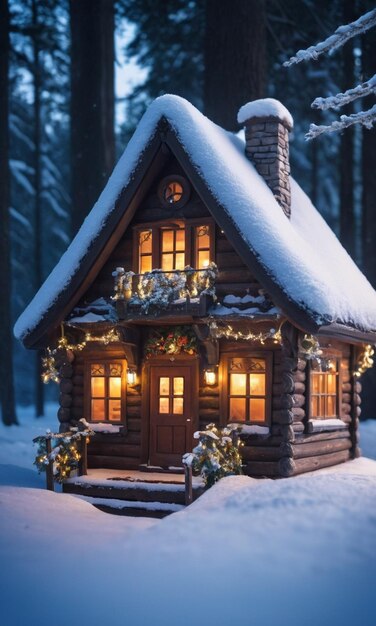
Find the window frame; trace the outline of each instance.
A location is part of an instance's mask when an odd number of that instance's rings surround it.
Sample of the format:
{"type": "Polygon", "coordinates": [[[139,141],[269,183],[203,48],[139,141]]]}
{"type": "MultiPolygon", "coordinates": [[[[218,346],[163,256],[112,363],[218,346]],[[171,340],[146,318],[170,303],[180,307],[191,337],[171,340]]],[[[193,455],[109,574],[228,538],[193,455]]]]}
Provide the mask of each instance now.
{"type": "MultiPolygon", "coordinates": [[[[320,370],[313,370],[311,361],[308,361],[307,366],[307,381],[308,383],[306,391],[306,405],[307,425],[313,420],[319,420],[324,423],[330,419],[341,419],[342,388],[341,367],[341,357],[337,354],[325,354],[324,358],[336,362],[336,369],[335,373],[336,377],[336,393],[334,394],[321,393],[321,392],[313,394],[313,376],[317,376],[321,374],[328,375],[331,373],[330,371],[322,372],[320,366],[320,370]],[[316,416],[312,414],[312,400],[313,396],[321,398],[322,397],[335,396],[335,415],[316,416]]],[[[325,408],[327,405],[325,400],[325,402],[325,408]]]]}
{"type": "Polygon", "coordinates": [[[210,242],[209,248],[210,254],[210,261],[215,262],[215,224],[213,219],[206,217],[202,219],[198,218],[190,219],[172,219],[138,224],[133,227],[133,270],[136,274],[140,274],[139,236],[141,231],[152,230],[152,269],[158,269],[161,267],[162,255],[161,247],[162,231],[164,228],[168,228],[175,224],[177,229],[184,228],[185,232],[185,262],[184,266],[190,266],[196,269],[196,245],[195,228],[198,226],[208,226],[210,242]]]}
{"type": "Polygon", "coordinates": [[[92,355],[87,359],[85,359],[84,368],[84,402],[85,418],[89,423],[94,424],[103,423],[124,426],[126,422],[126,391],[127,387],[126,376],[128,363],[126,359],[118,356],[102,356],[98,352],[96,356],[92,355]],[[109,384],[108,381],[110,376],[105,374],[105,416],[99,421],[92,420],[91,403],[93,398],[91,388],[91,366],[94,364],[102,364],[106,367],[113,363],[122,365],[120,407],[121,405],[120,420],[108,420],[108,403],[110,399],[108,391],[109,384]]]}
{"type": "Polygon", "coordinates": [[[238,351],[227,352],[222,355],[219,372],[221,389],[220,406],[221,420],[222,426],[232,423],[260,426],[271,426],[272,408],[272,381],[273,355],[273,351],[252,351],[239,349],[238,351]],[[260,358],[265,359],[265,421],[250,420],[240,421],[231,421],[229,415],[230,397],[230,374],[229,367],[232,358],[260,358]]]}

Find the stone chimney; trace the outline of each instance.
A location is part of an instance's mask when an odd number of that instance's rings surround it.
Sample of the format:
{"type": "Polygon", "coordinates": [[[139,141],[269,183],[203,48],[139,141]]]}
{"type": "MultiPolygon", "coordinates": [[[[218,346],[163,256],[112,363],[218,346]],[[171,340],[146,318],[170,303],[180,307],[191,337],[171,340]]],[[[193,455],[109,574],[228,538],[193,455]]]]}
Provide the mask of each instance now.
{"type": "Polygon", "coordinates": [[[238,122],[245,125],[245,133],[246,145],[245,149],[246,155],[255,166],[258,172],[265,180],[287,217],[291,216],[291,200],[289,150],[289,140],[288,133],[293,127],[293,119],[288,110],[277,100],[271,98],[261,99],[249,103],[240,108],[238,115],[238,122]]]}

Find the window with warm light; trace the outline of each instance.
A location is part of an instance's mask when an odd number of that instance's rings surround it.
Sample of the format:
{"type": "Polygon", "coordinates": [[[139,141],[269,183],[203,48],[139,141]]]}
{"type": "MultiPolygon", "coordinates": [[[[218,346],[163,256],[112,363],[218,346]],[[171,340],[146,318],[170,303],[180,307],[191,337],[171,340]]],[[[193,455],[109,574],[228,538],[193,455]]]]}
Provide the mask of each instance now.
{"type": "Polygon", "coordinates": [[[139,232],[138,237],[139,261],[139,267],[140,273],[148,272],[152,270],[152,230],[148,229],[139,232]]]}
{"type": "Polygon", "coordinates": [[[332,359],[322,364],[315,364],[315,369],[311,368],[311,417],[315,419],[326,419],[338,416],[337,402],[338,392],[338,365],[337,360],[332,359]]]}
{"type": "Polygon", "coordinates": [[[178,219],[174,221],[150,225],[146,228],[136,228],[135,236],[137,244],[137,251],[135,258],[136,272],[143,274],[154,269],[161,269],[166,272],[177,270],[183,270],[187,265],[197,269],[206,269],[214,258],[214,224],[210,222],[196,225],[197,221],[190,222],[178,219]]]}
{"type": "Polygon", "coordinates": [[[195,226],[195,247],[196,251],[195,266],[196,269],[204,269],[209,266],[211,260],[210,256],[211,252],[210,247],[210,230],[209,225],[204,225],[200,226],[195,226]]]}
{"type": "Polygon", "coordinates": [[[118,422],[122,421],[122,414],[124,406],[125,390],[126,361],[114,360],[111,361],[104,361],[87,364],[89,369],[87,378],[90,386],[90,394],[89,419],[93,422],[118,422]]]}
{"type": "Polygon", "coordinates": [[[159,389],[158,410],[160,414],[181,415],[184,413],[184,378],[180,376],[175,377],[171,376],[159,377],[159,389]]]}
{"type": "Polygon", "coordinates": [[[185,228],[161,228],[161,241],[160,245],[161,253],[161,269],[165,271],[179,270],[183,270],[185,266],[185,228]]]}
{"type": "Polygon", "coordinates": [[[238,422],[265,423],[267,420],[267,405],[266,398],[267,378],[266,359],[255,357],[234,357],[229,360],[228,369],[228,411],[229,421],[238,422]]]}

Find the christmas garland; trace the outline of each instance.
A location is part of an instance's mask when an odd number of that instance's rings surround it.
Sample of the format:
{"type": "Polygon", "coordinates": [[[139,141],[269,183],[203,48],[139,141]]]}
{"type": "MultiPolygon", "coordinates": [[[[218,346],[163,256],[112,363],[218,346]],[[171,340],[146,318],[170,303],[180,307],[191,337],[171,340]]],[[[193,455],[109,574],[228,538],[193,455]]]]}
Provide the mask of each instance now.
{"type": "Polygon", "coordinates": [[[39,473],[46,471],[48,466],[53,463],[53,477],[56,482],[61,483],[66,479],[70,477],[72,471],[78,468],[79,463],[81,459],[81,453],[78,447],[81,437],[90,437],[95,433],[89,429],[83,431],[62,433],[60,434],[47,431],[46,435],[37,437],[33,439],[33,443],[36,443],[38,447],[36,456],[33,463],[37,468],[39,473]],[[47,440],[51,440],[52,451],[48,453],[47,440]]]}
{"type": "Polygon", "coordinates": [[[199,440],[198,445],[193,449],[192,453],[186,453],[183,457],[183,463],[192,467],[193,475],[199,475],[204,479],[205,483],[208,488],[214,485],[217,481],[226,476],[242,474],[242,460],[240,448],[243,444],[240,439],[239,434],[241,429],[239,426],[229,425],[222,429],[212,423],[206,426],[206,430],[196,432],[194,437],[199,440]]]}
{"type": "Polygon", "coordinates": [[[196,335],[189,326],[177,326],[173,328],[162,328],[154,330],[146,341],[144,350],[146,358],[166,354],[175,355],[183,353],[191,355],[197,354],[198,350],[198,343],[196,335]]]}

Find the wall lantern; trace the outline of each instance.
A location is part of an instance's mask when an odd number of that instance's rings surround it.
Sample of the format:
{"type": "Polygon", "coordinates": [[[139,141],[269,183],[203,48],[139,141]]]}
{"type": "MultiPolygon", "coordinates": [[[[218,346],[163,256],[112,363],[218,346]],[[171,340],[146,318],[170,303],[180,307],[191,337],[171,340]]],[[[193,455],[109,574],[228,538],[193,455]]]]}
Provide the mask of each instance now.
{"type": "Polygon", "coordinates": [[[215,385],[216,383],[216,374],[214,370],[205,370],[204,376],[205,380],[205,383],[208,385],[215,385]]]}
{"type": "Polygon", "coordinates": [[[127,372],[127,384],[130,385],[134,385],[136,382],[136,371],[133,369],[128,369],[127,372]]]}

